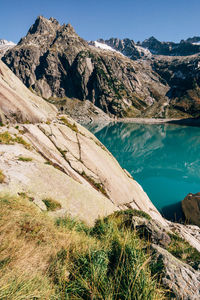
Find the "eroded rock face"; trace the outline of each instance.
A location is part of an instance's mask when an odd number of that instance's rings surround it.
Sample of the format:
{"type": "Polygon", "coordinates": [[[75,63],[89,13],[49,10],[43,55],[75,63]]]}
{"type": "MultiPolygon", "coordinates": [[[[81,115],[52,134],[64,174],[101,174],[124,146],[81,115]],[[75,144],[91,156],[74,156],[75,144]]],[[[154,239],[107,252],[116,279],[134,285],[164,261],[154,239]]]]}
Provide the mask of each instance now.
{"type": "Polygon", "coordinates": [[[185,216],[187,220],[188,220],[192,223],[196,225],[200,226],[200,193],[193,194],[191,193],[187,195],[182,202],[182,208],[185,216]]]}

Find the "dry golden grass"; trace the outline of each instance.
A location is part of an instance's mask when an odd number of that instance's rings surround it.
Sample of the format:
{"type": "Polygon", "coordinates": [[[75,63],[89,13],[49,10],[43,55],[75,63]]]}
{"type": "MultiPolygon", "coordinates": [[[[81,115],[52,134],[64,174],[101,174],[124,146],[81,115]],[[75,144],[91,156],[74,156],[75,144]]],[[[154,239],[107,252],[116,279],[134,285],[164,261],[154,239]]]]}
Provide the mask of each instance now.
{"type": "Polygon", "coordinates": [[[82,222],[69,218],[61,218],[56,220],[48,216],[47,212],[41,212],[29,199],[23,192],[20,197],[0,196],[0,299],[10,299],[14,300],[31,299],[90,299],[88,295],[95,295],[96,299],[121,299],[121,293],[126,294],[126,290],[131,294],[123,299],[131,299],[130,295],[138,295],[143,292],[142,300],[164,300],[164,293],[151,275],[148,265],[150,257],[142,251],[144,244],[133,232],[125,228],[120,229],[124,219],[120,216],[113,215],[105,221],[99,221],[93,228],[89,228],[82,222]],[[126,281],[126,288],[122,289],[121,277],[126,281]],[[129,264],[129,257],[133,261],[129,264]],[[107,268],[111,268],[109,274],[107,268]]]}
{"type": "Polygon", "coordinates": [[[8,299],[30,299],[28,298],[21,298],[20,293],[24,293],[25,296],[33,294],[42,299],[50,299],[49,294],[54,295],[54,287],[47,275],[50,264],[59,251],[64,248],[68,254],[71,249],[82,252],[89,247],[90,242],[95,239],[89,238],[83,233],[78,233],[74,231],[70,231],[59,229],[55,226],[54,220],[48,217],[47,213],[42,213],[34,204],[21,197],[0,196],[0,299],[3,299],[3,295],[7,295],[8,299]],[[22,291],[16,287],[23,286],[22,291]]]}

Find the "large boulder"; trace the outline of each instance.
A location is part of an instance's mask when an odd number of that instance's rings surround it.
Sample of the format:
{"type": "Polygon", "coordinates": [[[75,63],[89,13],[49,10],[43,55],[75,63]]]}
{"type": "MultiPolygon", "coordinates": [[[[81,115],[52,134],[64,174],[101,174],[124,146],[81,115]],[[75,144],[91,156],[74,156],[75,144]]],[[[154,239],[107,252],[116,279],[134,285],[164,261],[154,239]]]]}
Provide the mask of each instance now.
{"type": "Polygon", "coordinates": [[[188,220],[192,223],[196,225],[200,226],[200,193],[196,193],[196,194],[189,193],[184,199],[182,202],[182,208],[185,216],[187,220],[188,220]]]}

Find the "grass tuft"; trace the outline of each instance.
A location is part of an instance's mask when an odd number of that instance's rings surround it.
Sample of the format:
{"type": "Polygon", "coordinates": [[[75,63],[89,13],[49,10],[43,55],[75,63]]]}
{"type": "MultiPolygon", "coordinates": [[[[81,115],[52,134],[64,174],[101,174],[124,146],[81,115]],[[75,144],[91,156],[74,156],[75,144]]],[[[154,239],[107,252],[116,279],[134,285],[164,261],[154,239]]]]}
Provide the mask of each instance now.
{"type": "Polygon", "coordinates": [[[14,138],[12,137],[8,131],[1,133],[0,134],[0,144],[11,144],[18,143],[24,145],[25,148],[29,150],[31,149],[31,145],[26,142],[21,136],[17,136],[14,138]]]}
{"type": "Polygon", "coordinates": [[[28,162],[32,161],[33,159],[29,157],[22,157],[22,156],[18,158],[19,161],[28,162]]]}
{"type": "Polygon", "coordinates": [[[46,206],[47,207],[47,211],[54,211],[60,209],[61,209],[62,206],[61,205],[58,201],[55,200],[50,198],[47,198],[42,200],[46,206]]]}
{"type": "Polygon", "coordinates": [[[66,127],[70,127],[69,128],[77,133],[78,133],[78,129],[76,124],[74,124],[76,123],[72,124],[64,117],[61,117],[60,120],[66,125],[68,126],[66,127]]]}

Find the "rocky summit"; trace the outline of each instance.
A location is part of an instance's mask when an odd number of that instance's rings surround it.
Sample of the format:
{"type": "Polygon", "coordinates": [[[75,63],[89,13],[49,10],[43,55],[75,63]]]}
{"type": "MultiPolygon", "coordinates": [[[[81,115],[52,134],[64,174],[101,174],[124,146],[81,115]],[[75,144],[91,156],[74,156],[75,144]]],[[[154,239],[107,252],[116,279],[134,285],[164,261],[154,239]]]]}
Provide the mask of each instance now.
{"type": "Polygon", "coordinates": [[[53,18],[47,19],[40,16],[31,27],[25,37],[14,47],[7,52],[2,59],[26,86],[37,94],[57,105],[64,112],[69,109],[69,105],[65,105],[68,98],[84,101],[88,100],[94,105],[101,109],[110,116],[127,117],[182,118],[195,117],[199,115],[199,56],[173,57],[155,55],[144,44],[136,44],[128,39],[123,40],[113,39],[106,41],[101,40],[97,43],[89,43],[78,36],[71,25],[61,25],[53,18]]]}

